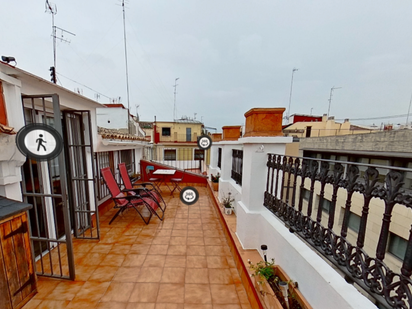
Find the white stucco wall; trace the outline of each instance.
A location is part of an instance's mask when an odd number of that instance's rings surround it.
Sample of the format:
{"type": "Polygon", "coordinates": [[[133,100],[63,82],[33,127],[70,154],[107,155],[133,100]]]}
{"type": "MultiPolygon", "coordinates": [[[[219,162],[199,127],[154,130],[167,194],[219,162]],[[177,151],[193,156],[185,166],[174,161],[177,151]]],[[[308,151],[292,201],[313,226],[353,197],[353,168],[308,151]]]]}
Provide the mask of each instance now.
{"type": "MultiPolygon", "coordinates": [[[[236,142],[221,142],[213,144],[214,156],[217,156],[217,148],[222,146],[222,175],[219,187],[219,198],[228,191],[237,194],[236,205],[235,205],[237,220],[236,234],[244,249],[254,249],[259,250],[262,244],[266,244],[268,248],[267,257],[272,258],[284,269],[291,279],[298,282],[300,290],[313,308],[353,309],[357,308],[368,309],[376,309],[376,306],[351,285],[325,261],[307,245],[294,234],[291,234],[284,224],[263,206],[264,192],[266,188],[267,166],[267,153],[285,154],[286,144],[292,142],[292,137],[248,137],[240,139],[236,142]],[[230,177],[231,163],[231,149],[240,149],[243,148],[243,171],[242,186],[237,185],[230,177]]],[[[217,170],[215,166],[211,166],[211,170],[217,170]]]]}
{"type": "Polygon", "coordinates": [[[128,109],[118,108],[96,108],[97,126],[110,129],[123,129],[127,130],[128,126],[127,121],[128,113],[128,109]]]}

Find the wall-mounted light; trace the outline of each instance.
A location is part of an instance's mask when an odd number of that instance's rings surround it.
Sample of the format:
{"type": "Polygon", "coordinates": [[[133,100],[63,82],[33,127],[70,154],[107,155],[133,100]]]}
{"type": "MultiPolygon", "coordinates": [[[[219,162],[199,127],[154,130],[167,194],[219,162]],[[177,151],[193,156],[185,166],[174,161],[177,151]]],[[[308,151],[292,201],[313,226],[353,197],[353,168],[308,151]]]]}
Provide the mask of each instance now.
{"type": "Polygon", "coordinates": [[[8,64],[11,62],[15,62],[16,65],[17,63],[14,57],[8,56],[2,56],[1,58],[3,62],[7,63],[8,64]]]}
{"type": "Polygon", "coordinates": [[[267,255],[266,257],[267,249],[267,245],[263,244],[261,246],[262,254],[263,252],[265,262],[267,262],[267,255]]]}

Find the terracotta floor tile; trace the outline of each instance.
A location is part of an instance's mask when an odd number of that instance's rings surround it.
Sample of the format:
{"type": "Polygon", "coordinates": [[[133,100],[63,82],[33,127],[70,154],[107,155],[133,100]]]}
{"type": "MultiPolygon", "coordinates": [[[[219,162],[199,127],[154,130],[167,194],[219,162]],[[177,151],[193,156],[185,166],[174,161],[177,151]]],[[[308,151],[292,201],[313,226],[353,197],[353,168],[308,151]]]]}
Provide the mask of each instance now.
{"type": "Polygon", "coordinates": [[[130,244],[130,245],[134,244],[135,240],[136,242],[137,236],[132,236],[122,235],[122,237],[117,241],[119,244],[123,244],[125,245],[130,244]]]}
{"type": "Polygon", "coordinates": [[[168,252],[167,250],[167,255],[186,255],[187,249],[186,245],[169,245],[168,252]]]}
{"type": "Polygon", "coordinates": [[[188,223],[177,223],[175,222],[173,229],[174,230],[187,230],[188,228],[188,223]]]}
{"type": "Polygon", "coordinates": [[[202,237],[187,237],[187,241],[186,244],[189,245],[200,245],[204,246],[205,245],[204,240],[202,237]]]}
{"type": "MultiPolygon", "coordinates": [[[[173,229],[172,232],[171,236],[173,237],[174,236],[188,236],[188,230],[186,229],[173,229]]],[[[176,223],[175,224],[176,226],[176,223]]]]}
{"type": "Polygon", "coordinates": [[[160,283],[184,283],[185,281],[185,268],[164,268],[164,269],[160,283]]]}
{"type": "Polygon", "coordinates": [[[44,300],[35,308],[38,309],[56,309],[67,308],[67,307],[70,302],[66,300],[67,301],[57,300],[44,300]]]}
{"type": "Polygon", "coordinates": [[[188,223],[188,219],[186,218],[184,219],[180,218],[176,218],[174,222],[176,223],[174,224],[186,224],[188,223]]]}
{"type": "Polygon", "coordinates": [[[109,254],[119,254],[124,255],[129,253],[131,249],[132,245],[122,244],[114,244],[109,254]]]}
{"type": "Polygon", "coordinates": [[[37,306],[43,301],[40,299],[33,299],[35,298],[32,299],[27,303],[26,304],[24,307],[24,309],[33,309],[37,308],[37,306]]]}
{"type": "Polygon", "coordinates": [[[88,252],[92,250],[92,248],[97,244],[95,243],[90,243],[86,241],[88,240],[84,240],[84,242],[73,244],[73,249],[77,252],[88,252]]]}
{"type": "Polygon", "coordinates": [[[186,267],[186,256],[172,255],[167,255],[166,258],[164,266],[165,268],[172,267],[186,267]]]}
{"type": "Polygon", "coordinates": [[[212,298],[213,303],[222,304],[239,304],[239,299],[234,285],[211,284],[210,287],[212,298]]]}
{"type": "Polygon", "coordinates": [[[169,244],[172,245],[186,245],[187,239],[187,237],[185,236],[172,236],[170,239],[170,240],[169,244]]]}
{"type": "Polygon", "coordinates": [[[104,295],[101,299],[102,302],[127,302],[129,299],[132,292],[134,288],[135,283],[113,282],[112,282],[104,295]]]}
{"type": "Polygon", "coordinates": [[[124,235],[133,236],[138,236],[141,232],[143,228],[141,227],[135,226],[137,227],[130,227],[126,228],[124,232],[123,233],[124,235]]]}
{"type": "Polygon", "coordinates": [[[188,245],[187,248],[187,255],[190,256],[202,256],[206,255],[205,246],[197,245],[188,245]]]}
{"type": "Polygon", "coordinates": [[[140,269],[140,267],[120,267],[116,273],[113,278],[113,281],[120,282],[137,282],[137,279],[139,275],[140,269]]]}
{"type": "Polygon", "coordinates": [[[80,290],[81,288],[85,283],[85,282],[78,281],[80,282],[70,281],[61,281],[52,292],[45,297],[45,299],[52,300],[60,300],[58,301],[65,300],[72,300],[75,296],[80,290]]]}
{"type": "Polygon", "coordinates": [[[213,309],[212,304],[195,304],[185,303],[184,305],[184,309],[213,309]]]}
{"type": "Polygon", "coordinates": [[[153,238],[153,240],[152,244],[169,244],[170,242],[170,240],[171,236],[160,236],[153,238]]]}
{"type": "Polygon", "coordinates": [[[164,267],[165,261],[166,259],[166,255],[147,255],[144,264],[143,262],[143,267],[164,267]]]}
{"type": "Polygon", "coordinates": [[[212,303],[212,301],[210,289],[208,284],[185,284],[185,303],[199,304],[203,304],[212,303]]]}
{"type": "Polygon", "coordinates": [[[76,295],[73,301],[87,301],[96,302],[100,300],[100,299],[105,293],[110,284],[109,282],[100,282],[88,281],[83,285],[81,289],[76,295]]]}
{"type": "Polygon", "coordinates": [[[213,309],[242,309],[241,305],[239,304],[214,304],[213,307],[213,309]]]}
{"type": "Polygon", "coordinates": [[[209,282],[209,277],[208,268],[186,268],[185,279],[185,283],[189,283],[208,284],[209,282]]]}
{"type": "Polygon", "coordinates": [[[155,303],[128,303],[126,309],[155,309],[155,303]]]}
{"type": "Polygon", "coordinates": [[[94,281],[104,282],[111,281],[115,274],[119,268],[120,267],[106,266],[98,266],[91,276],[90,276],[89,280],[94,281]]]}
{"type": "Polygon", "coordinates": [[[100,266],[121,266],[125,258],[125,255],[121,254],[111,254],[109,253],[103,260],[100,264],[100,266]]]}
{"type": "Polygon", "coordinates": [[[129,300],[129,302],[145,302],[149,303],[155,301],[157,297],[159,289],[159,284],[157,283],[136,283],[133,290],[129,300]]]}
{"type": "Polygon", "coordinates": [[[131,267],[142,266],[146,258],[146,255],[138,254],[127,254],[125,258],[122,265],[124,267],[131,267]]]}
{"type": "Polygon", "coordinates": [[[87,308],[94,308],[97,306],[98,302],[99,301],[83,300],[75,300],[75,299],[71,301],[66,308],[66,309],[70,309],[87,308]]]}
{"type": "Polygon", "coordinates": [[[127,303],[123,302],[100,302],[96,307],[96,309],[126,309],[127,305],[127,303]]]}
{"type": "Polygon", "coordinates": [[[187,258],[186,267],[191,268],[207,268],[208,266],[206,256],[187,256],[187,258]]]}
{"type": "Polygon", "coordinates": [[[41,278],[39,279],[38,280],[38,292],[34,297],[34,299],[42,299],[49,295],[57,286],[61,281],[54,279],[49,279],[41,278]]]}
{"type": "Polygon", "coordinates": [[[109,253],[113,246],[113,244],[96,244],[91,250],[90,252],[95,253],[102,253],[106,254],[109,253]]]}
{"type": "Polygon", "coordinates": [[[147,254],[150,255],[166,255],[169,245],[167,244],[160,245],[152,244],[147,254]]]}
{"type": "Polygon", "coordinates": [[[160,282],[163,270],[163,268],[159,267],[143,267],[145,268],[141,268],[141,269],[138,276],[137,282],[160,282]]]}
{"type": "Polygon", "coordinates": [[[252,309],[252,308],[250,304],[251,303],[243,304],[242,302],[241,307],[243,309],[252,309]]]}
{"type": "Polygon", "coordinates": [[[84,256],[81,261],[76,264],[84,265],[95,266],[96,266],[100,264],[106,256],[108,254],[96,253],[86,253],[88,254],[84,256]]]}
{"type": "Polygon", "coordinates": [[[206,255],[212,255],[225,256],[224,246],[205,246],[206,251],[206,255]]]}
{"type": "Polygon", "coordinates": [[[223,232],[222,232],[218,230],[204,230],[203,233],[205,237],[224,237],[223,232]]]}
{"type": "Polygon", "coordinates": [[[229,268],[229,266],[225,257],[217,256],[206,256],[207,262],[207,267],[210,268],[229,268]]]}
{"type": "MultiPolygon", "coordinates": [[[[191,224],[202,224],[202,222],[201,218],[191,218],[190,221],[191,224]]],[[[190,230],[190,227],[189,228],[190,230]]]]}
{"type": "Polygon", "coordinates": [[[187,232],[187,236],[190,237],[203,237],[204,235],[203,231],[201,230],[196,230],[188,229],[187,232]]]}
{"type": "Polygon", "coordinates": [[[159,291],[156,302],[159,302],[166,301],[169,303],[184,303],[184,290],[185,292],[184,284],[168,283],[162,283],[161,282],[159,291]]]}
{"type": "Polygon", "coordinates": [[[209,271],[209,282],[212,284],[234,284],[234,283],[230,269],[210,268],[209,271]]]}
{"type": "Polygon", "coordinates": [[[134,244],[133,244],[130,250],[129,255],[130,253],[139,254],[147,254],[147,253],[149,250],[151,245],[150,244],[136,243],[134,244]]]}
{"type": "MultiPolygon", "coordinates": [[[[153,237],[149,236],[141,236],[139,235],[136,239],[134,243],[137,244],[151,244],[153,240],[153,237]]],[[[163,235],[161,236],[165,236],[167,235],[163,235]]]]}
{"type": "Polygon", "coordinates": [[[226,259],[230,268],[236,268],[236,264],[235,261],[232,256],[226,256],[226,259]]]}
{"type": "Polygon", "coordinates": [[[163,229],[159,230],[156,234],[157,237],[170,237],[172,233],[172,228],[168,229],[163,229]]]}
{"type": "Polygon", "coordinates": [[[205,246],[206,245],[220,245],[224,243],[225,241],[225,240],[219,237],[204,237],[205,246]]]}
{"type": "Polygon", "coordinates": [[[155,309],[184,309],[184,304],[170,303],[156,303],[155,309]]]}

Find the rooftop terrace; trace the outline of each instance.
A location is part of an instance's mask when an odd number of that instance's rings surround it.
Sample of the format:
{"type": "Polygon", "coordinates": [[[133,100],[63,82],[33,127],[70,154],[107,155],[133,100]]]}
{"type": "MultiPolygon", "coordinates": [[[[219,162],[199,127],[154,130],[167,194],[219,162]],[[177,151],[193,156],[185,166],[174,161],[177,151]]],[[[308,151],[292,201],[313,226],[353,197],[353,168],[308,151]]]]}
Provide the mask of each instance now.
{"type": "Polygon", "coordinates": [[[165,194],[164,198],[167,205],[164,222],[153,217],[149,225],[145,225],[133,208],[127,211],[109,226],[109,222],[115,211],[114,208],[100,217],[101,240],[74,240],[74,249],[76,269],[76,280],[72,281],[42,278],[38,280],[38,294],[23,308],[93,308],[128,309],[177,308],[216,309],[220,308],[237,309],[252,308],[250,304],[225,235],[218,211],[215,206],[205,187],[197,187],[200,197],[197,203],[191,206],[184,205],[176,195],[165,194]]]}

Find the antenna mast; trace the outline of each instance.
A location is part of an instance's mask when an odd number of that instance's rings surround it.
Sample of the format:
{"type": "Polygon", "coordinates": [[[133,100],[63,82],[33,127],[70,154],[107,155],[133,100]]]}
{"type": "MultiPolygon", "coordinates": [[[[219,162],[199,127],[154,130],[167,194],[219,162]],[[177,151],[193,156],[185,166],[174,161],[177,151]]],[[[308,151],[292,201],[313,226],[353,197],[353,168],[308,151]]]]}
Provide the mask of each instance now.
{"type": "Polygon", "coordinates": [[[57,8],[55,4],[51,4],[48,0],[46,0],[45,6],[46,10],[46,12],[49,12],[52,16],[52,26],[53,48],[53,67],[50,67],[51,75],[51,81],[56,84],[57,83],[56,70],[56,40],[58,39],[62,42],[70,43],[70,40],[65,39],[64,37],[64,33],[66,33],[75,36],[75,34],[65,30],[56,26],[55,25],[54,21],[54,17],[57,13],[57,8]],[[58,38],[57,36],[57,29],[61,30],[61,34],[58,38]]]}
{"type": "MultiPolygon", "coordinates": [[[[128,67],[127,48],[126,28],[125,23],[125,0],[122,0],[123,17],[124,35],[124,47],[125,55],[126,75],[126,80],[127,94],[128,114],[130,113],[130,108],[129,89],[129,84],[128,67]]],[[[128,122],[127,120],[128,126],[128,131],[130,135],[130,123],[129,114],[128,117],[128,122]]]]}
{"type": "Polygon", "coordinates": [[[176,78],[175,81],[175,83],[173,87],[174,87],[174,106],[173,115],[173,119],[176,120],[176,92],[177,94],[176,90],[178,83],[177,85],[177,80],[179,80],[179,78],[176,78]]]}

